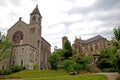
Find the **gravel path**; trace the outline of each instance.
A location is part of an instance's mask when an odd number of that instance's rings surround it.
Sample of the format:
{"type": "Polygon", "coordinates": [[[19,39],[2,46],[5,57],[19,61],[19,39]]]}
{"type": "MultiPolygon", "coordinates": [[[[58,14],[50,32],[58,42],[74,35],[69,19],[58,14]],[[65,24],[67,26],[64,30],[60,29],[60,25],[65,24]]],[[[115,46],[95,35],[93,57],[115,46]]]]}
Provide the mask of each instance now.
{"type": "Polygon", "coordinates": [[[110,73],[96,73],[99,74],[103,74],[107,76],[108,78],[108,80],[116,80],[116,78],[120,75],[116,72],[112,72],[110,73]]]}

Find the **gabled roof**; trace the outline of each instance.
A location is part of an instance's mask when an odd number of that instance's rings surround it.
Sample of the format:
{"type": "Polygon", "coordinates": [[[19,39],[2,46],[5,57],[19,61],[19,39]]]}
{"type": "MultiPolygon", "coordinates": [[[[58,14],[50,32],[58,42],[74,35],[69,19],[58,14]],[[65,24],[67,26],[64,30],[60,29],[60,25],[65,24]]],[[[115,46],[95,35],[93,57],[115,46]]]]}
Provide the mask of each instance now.
{"type": "Polygon", "coordinates": [[[91,38],[85,41],[85,43],[87,43],[100,39],[105,38],[100,35],[98,35],[96,36],[91,38]]]}
{"type": "Polygon", "coordinates": [[[38,6],[37,4],[35,8],[30,15],[38,14],[41,18],[42,17],[38,8],[38,6]]]}
{"type": "Polygon", "coordinates": [[[27,26],[28,26],[28,24],[21,20],[21,16],[18,21],[10,28],[7,30],[9,31],[17,24],[21,22],[27,26]]]}

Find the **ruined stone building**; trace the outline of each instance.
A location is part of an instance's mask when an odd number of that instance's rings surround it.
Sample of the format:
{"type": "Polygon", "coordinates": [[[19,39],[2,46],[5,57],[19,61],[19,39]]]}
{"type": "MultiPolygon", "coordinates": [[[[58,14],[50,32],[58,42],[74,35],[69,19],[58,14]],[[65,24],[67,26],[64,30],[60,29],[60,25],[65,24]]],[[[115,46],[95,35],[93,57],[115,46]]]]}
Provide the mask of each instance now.
{"type": "Polygon", "coordinates": [[[8,62],[2,61],[4,62],[0,64],[2,69],[3,69],[9,65],[20,65],[24,66],[28,69],[33,69],[33,65],[36,64],[38,64],[38,68],[36,69],[49,69],[50,65],[49,64],[48,59],[51,53],[51,47],[50,43],[49,43],[41,36],[42,32],[42,27],[41,25],[42,17],[39,11],[38,6],[39,5],[37,5],[30,15],[30,20],[29,24],[25,23],[20,17],[19,20],[8,30],[7,34],[10,40],[14,46],[13,48],[13,52],[14,52],[12,56],[8,62]]]}

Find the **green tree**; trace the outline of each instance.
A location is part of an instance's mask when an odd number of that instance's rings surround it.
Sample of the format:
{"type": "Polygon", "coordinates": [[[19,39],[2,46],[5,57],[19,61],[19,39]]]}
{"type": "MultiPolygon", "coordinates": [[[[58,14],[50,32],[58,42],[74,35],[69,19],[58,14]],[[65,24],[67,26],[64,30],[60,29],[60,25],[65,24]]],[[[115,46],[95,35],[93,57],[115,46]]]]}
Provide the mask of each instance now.
{"type": "Polygon", "coordinates": [[[82,66],[74,61],[75,60],[67,59],[63,62],[64,68],[67,72],[78,72],[79,74],[79,72],[82,68],[82,66]]]}
{"type": "Polygon", "coordinates": [[[76,62],[82,65],[82,69],[85,70],[90,70],[92,67],[92,57],[90,56],[79,56],[81,57],[77,57],[76,62]]]}
{"type": "Polygon", "coordinates": [[[2,35],[0,32],[0,62],[5,59],[11,56],[12,52],[12,44],[11,43],[7,37],[8,36],[2,35]]]}
{"type": "Polygon", "coordinates": [[[116,56],[116,61],[115,59],[116,63],[116,67],[119,73],[120,73],[120,27],[116,28],[115,28],[113,32],[114,32],[114,35],[112,40],[113,42],[114,47],[117,49],[116,56]]]}
{"type": "Polygon", "coordinates": [[[120,27],[116,28],[115,28],[113,32],[114,34],[113,39],[112,42],[113,40],[113,45],[118,49],[120,49],[120,27]]]}
{"type": "Polygon", "coordinates": [[[68,50],[68,51],[72,52],[72,48],[71,44],[69,40],[67,40],[64,44],[64,49],[68,50]]]}
{"type": "Polygon", "coordinates": [[[54,52],[50,55],[49,60],[49,61],[51,65],[51,69],[57,70],[58,69],[58,65],[60,60],[60,56],[57,51],[55,52],[54,52]]]}
{"type": "Polygon", "coordinates": [[[99,68],[103,70],[103,69],[107,68],[111,68],[111,70],[114,70],[115,68],[115,63],[116,65],[115,61],[116,57],[115,52],[116,54],[116,50],[117,49],[114,48],[110,49],[102,50],[100,56],[98,60],[98,63],[97,64],[99,68]]]}

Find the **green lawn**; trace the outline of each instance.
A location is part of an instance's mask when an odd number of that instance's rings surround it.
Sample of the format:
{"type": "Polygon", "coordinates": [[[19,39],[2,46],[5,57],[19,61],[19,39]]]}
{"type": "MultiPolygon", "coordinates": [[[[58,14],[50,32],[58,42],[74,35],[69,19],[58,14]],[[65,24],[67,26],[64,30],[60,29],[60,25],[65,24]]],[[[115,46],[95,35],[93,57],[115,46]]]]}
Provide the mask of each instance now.
{"type": "Polygon", "coordinates": [[[26,70],[22,71],[19,72],[15,73],[14,73],[10,75],[5,76],[5,77],[10,78],[24,78],[26,80],[31,80],[29,79],[36,80],[108,80],[106,76],[101,74],[91,74],[79,75],[81,74],[77,75],[68,75],[68,73],[64,71],[60,70],[62,71],[47,70],[26,70]]]}

